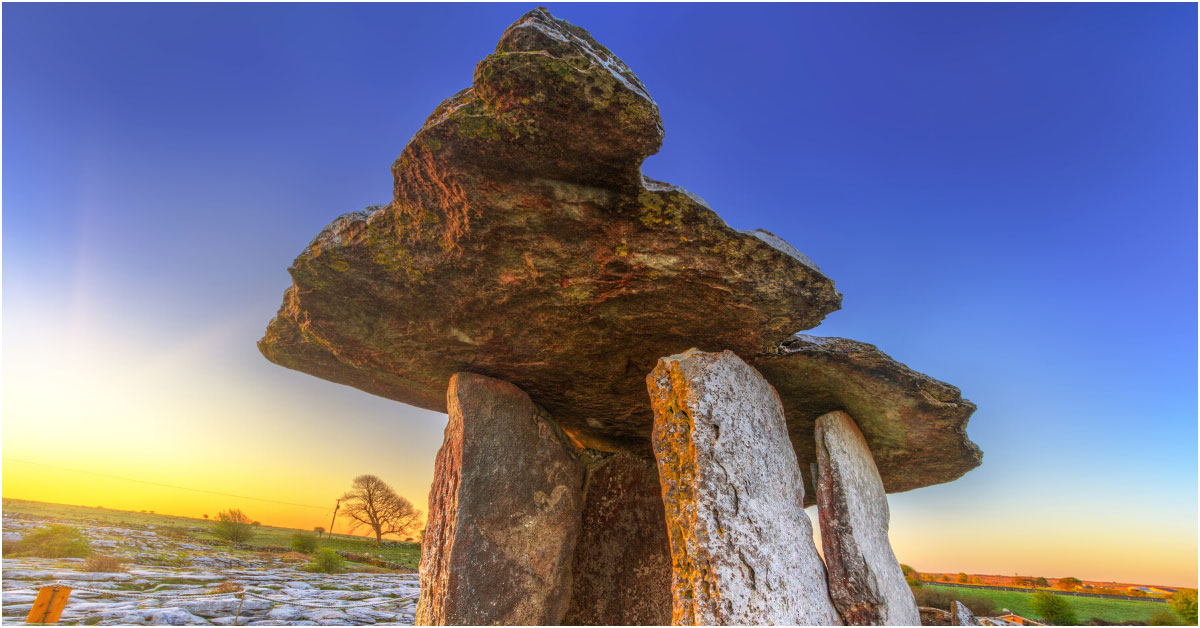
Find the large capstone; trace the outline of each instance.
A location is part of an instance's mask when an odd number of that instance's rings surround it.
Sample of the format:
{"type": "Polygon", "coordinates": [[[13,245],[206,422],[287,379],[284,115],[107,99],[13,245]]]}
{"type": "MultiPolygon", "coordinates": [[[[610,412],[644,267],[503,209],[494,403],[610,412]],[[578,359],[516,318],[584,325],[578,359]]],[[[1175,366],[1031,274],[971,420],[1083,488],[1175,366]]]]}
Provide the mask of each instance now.
{"type": "MultiPolygon", "coordinates": [[[[966,436],[966,425],[976,405],[963,398],[959,389],[913,370],[869,344],[843,338],[796,334],[771,354],[750,361],[778,391],[786,413],[790,435],[802,469],[816,462],[814,430],[817,417],[840,409],[852,416],[866,441],[888,494],[955,480],[982,462],[982,451],[966,436]]],[[[811,483],[808,505],[815,503],[811,483]]]]}
{"type": "Polygon", "coordinates": [[[732,352],[708,353],[693,350],[661,359],[647,379],[654,414],[653,443],[662,485],[673,564],[673,624],[768,624],[841,625],[829,597],[824,567],[814,545],[811,524],[803,508],[804,489],[799,468],[789,440],[779,398],[767,380],[732,352]]]}
{"type": "Polygon", "coordinates": [[[639,166],[662,145],[663,129],[658,108],[632,70],[585,31],[536,8],[506,30],[494,52],[476,65],[473,85],[445,100],[411,139],[393,166],[394,194],[389,204],[339,216],[314,239],[289,268],[293,282],[259,346],[265,356],[278,364],[422,408],[446,412],[444,392],[451,376],[460,370],[484,374],[518,385],[582,444],[596,449],[650,454],[651,413],[642,381],[659,357],[688,349],[733,350],[744,356],[768,355],[795,330],[811,328],[840,306],[841,294],[810,260],[781,239],[765,231],[742,232],[729,227],[708,205],[688,190],[642,177],[639,166]]]}
{"type": "Polygon", "coordinates": [[[888,534],[890,516],[886,495],[869,448],[852,418],[844,412],[837,411],[821,416],[816,423],[817,465],[817,501],[824,555],[828,570],[829,594],[846,625],[920,625],[920,617],[914,596],[890,545],[888,534]]]}
{"type": "Polygon", "coordinates": [[[581,625],[665,625],[671,622],[671,557],[658,472],[653,459],[623,453],[608,456],[589,469],[586,483],[581,530],[574,557],[573,598],[563,623],[581,625]]]}
{"type": "Polygon", "coordinates": [[[564,443],[564,437],[547,414],[513,384],[471,373],[460,373],[451,377],[447,394],[449,417],[443,446],[437,454],[420,566],[421,593],[415,623],[422,625],[502,624],[517,625],[553,625],[561,623],[571,596],[571,561],[578,536],[583,466],[564,443]]]}

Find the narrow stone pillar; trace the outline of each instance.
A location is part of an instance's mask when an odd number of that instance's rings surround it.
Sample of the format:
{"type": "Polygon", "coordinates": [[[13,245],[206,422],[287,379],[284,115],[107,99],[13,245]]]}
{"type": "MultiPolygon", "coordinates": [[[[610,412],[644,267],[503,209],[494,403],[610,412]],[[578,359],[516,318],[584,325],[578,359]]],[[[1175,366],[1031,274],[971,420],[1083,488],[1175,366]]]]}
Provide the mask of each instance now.
{"type": "Polygon", "coordinates": [[[573,598],[563,623],[579,625],[665,625],[671,622],[671,558],[658,473],[654,460],[626,453],[610,455],[589,468],[586,484],[581,530],[574,557],[573,598]]]}
{"type": "Polygon", "coordinates": [[[447,395],[449,419],[443,445],[437,455],[420,566],[420,598],[415,619],[418,625],[558,625],[567,609],[571,591],[571,562],[579,530],[583,466],[563,445],[565,439],[546,413],[518,388],[506,382],[471,373],[458,373],[451,378],[447,395]]]}
{"type": "Polygon", "coordinates": [[[817,498],[824,556],[828,566],[829,592],[843,620],[847,625],[920,625],[920,615],[911,591],[890,545],[888,533],[890,515],[885,491],[870,449],[853,419],[846,412],[836,411],[820,416],[816,422],[817,466],[817,498]]]}
{"type": "Polygon", "coordinates": [[[958,626],[980,626],[981,622],[976,617],[971,610],[959,601],[956,600],[952,602],[951,619],[951,625],[958,626]]]}
{"type": "Polygon", "coordinates": [[[824,567],[814,545],[811,524],[803,508],[803,485],[778,396],[768,382],[755,370],[731,352],[707,353],[694,350],[661,359],[647,379],[654,416],[652,439],[662,485],[673,564],[673,623],[679,625],[778,624],[841,625],[827,590],[824,567]]]}

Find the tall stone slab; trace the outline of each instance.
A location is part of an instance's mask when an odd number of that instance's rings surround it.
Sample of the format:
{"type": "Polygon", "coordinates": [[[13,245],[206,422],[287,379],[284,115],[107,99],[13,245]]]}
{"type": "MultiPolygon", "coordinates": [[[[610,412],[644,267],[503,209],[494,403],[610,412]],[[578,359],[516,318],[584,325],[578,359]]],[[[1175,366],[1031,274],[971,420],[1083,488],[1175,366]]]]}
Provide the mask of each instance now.
{"type": "Polygon", "coordinates": [[[589,469],[586,484],[580,537],[575,550],[572,602],[563,623],[581,625],[663,625],[671,622],[671,557],[657,468],[653,459],[624,453],[604,458],[589,469]]]}
{"type": "Polygon", "coordinates": [[[652,440],[660,474],[673,563],[673,623],[679,625],[778,624],[841,625],[828,593],[824,567],[814,545],[811,524],[803,508],[803,485],[778,396],[767,380],[732,352],[710,353],[693,350],[661,359],[647,379],[654,416],[652,440]]]}
{"type": "Polygon", "coordinates": [[[959,601],[956,600],[952,602],[951,619],[951,625],[958,626],[980,626],[981,622],[979,621],[971,610],[959,601]]]}
{"type": "Polygon", "coordinates": [[[890,515],[884,487],[867,443],[851,416],[841,410],[821,415],[816,421],[817,465],[817,500],[824,556],[828,566],[829,592],[843,620],[849,625],[920,625],[920,615],[913,595],[890,545],[888,533],[890,515]]]}
{"type": "Polygon", "coordinates": [[[562,621],[571,595],[571,562],[579,531],[583,466],[565,446],[565,439],[548,415],[514,384],[472,373],[457,373],[451,378],[447,394],[449,420],[443,445],[437,455],[420,566],[421,595],[416,614],[417,625],[553,625],[562,621]]]}

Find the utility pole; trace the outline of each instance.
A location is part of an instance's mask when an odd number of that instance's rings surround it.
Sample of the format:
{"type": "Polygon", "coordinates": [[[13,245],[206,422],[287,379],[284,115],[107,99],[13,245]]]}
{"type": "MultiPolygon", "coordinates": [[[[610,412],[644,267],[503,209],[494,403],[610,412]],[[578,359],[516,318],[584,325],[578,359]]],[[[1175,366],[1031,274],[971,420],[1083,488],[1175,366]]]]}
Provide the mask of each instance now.
{"type": "Polygon", "coordinates": [[[332,537],[333,532],[337,514],[340,507],[340,503],[341,499],[338,499],[335,505],[335,507],[329,530],[330,538],[332,537]]]}

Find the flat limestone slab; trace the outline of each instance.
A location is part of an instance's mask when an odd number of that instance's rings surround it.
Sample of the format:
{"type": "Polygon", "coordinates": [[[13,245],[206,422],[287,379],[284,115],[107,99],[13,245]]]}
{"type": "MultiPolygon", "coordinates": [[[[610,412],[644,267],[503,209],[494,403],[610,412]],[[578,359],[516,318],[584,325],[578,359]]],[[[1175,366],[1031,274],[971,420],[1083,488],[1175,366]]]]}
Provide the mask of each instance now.
{"type": "Polygon", "coordinates": [[[662,144],[663,129],[658,107],[630,68],[583,30],[536,8],[506,29],[494,53],[478,63],[471,86],[446,100],[428,118],[393,165],[394,194],[390,204],[339,216],[310,243],[289,268],[293,281],[258,347],[265,356],[280,365],[426,409],[446,411],[444,392],[451,376],[460,370],[484,374],[518,385],[578,441],[592,448],[648,454],[652,417],[642,381],[659,357],[695,347],[752,356],[769,352],[796,330],[811,328],[840,306],[841,294],[808,258],[768,231],[735,231],[693,193],[642,177],[640,164],[662,144]]]}
{"type": "Polygon", "coordinates": [[[583,466],[564,446],[562,436],[545,414],[517,386],[470,372],[452,376],[447,393],[449,414],[444,443],[437,455],[419,571],[421,593],[416,615],[417,625],[555,625],[561,622],[571,596],[571,561],[578,536],[583,466]]]}
{"type": "Polygon", "coordinates": [[[673,624],[730,625],[792,624],[807,625],[841,625],[829,596],[824,566],[813,543],[811,523],[803,509],[804,486],[788,436],[778,396],[762,376],[731,352],[713,353],[690,351],[661,359],[647,380],[655,416],[653,440],[662,485],[673,563],[673,624]]]}
{"type": "MultiPolygon", "coordinates": [[[[801,468],[808,469],[816,460],[814,430],[817,417],[840,409],[850,414],[866,440],[888,494],[955,480],[982,463],[982,452],[966,435],[966,425],[976,406],[964,398],[958,388],[912,370],[872,345],[843,338],[796,334],[781,345],[775,354],[747,360],[774,386],[784,406],[788,427],[801,468]]],[[[815,503],[815,492],[808,483],[808,505],[815,503]]]]}
{"type": "Polygon", "coordinates": [[[671,586],[672,563],[657,468],[654,460],[625,453],[611,455],[588,470],[580,535],[575,552],[572,602],[563,623],[574,625],[664,625],[670,623],[672,603],[671,586]]]}
{"type": "Polygon", "coordinates": [[[817,499],[824,558],[828,569],[829,594],[842,619],[848,625],[920,625],[920,617],[914,597],[891,547],[888,535],[890,513],[884,489],[866,441],[850,416],[841,410],[822,415],[816,422],[817,466],[817,499]]]}

